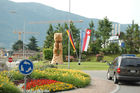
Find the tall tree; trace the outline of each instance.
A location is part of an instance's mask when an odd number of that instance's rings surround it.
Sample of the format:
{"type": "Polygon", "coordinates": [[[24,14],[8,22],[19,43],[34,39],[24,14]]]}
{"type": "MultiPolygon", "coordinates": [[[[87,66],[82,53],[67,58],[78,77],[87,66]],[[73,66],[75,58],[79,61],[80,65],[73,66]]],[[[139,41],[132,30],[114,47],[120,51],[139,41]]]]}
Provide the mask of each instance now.
{"type": "Polygon", "coordinates": [[[94,36],[94,23],[92,19],[91,22],[89,24],[89,29],[91,29],[91,37],[90,41],[93,41],[95,37],[94,36]]]}
{"type": "Polygon", "coordinates": [[[18,50],[22,50],[23,48],[23,41],[19,40],[13,44],[12,48],[14,51],[18,50]]]}
{"type": "Polygon", "coordinates": [[[52,48],[53,47],[54,39],[54,32],[52,24],[50,24],[49,29],[47,31],[46,40],[44,42],[44,48],[52,48]]]}
{"type": "Polygon", "coordinates": [[[136,52],[138,52],[140,47],[140,33],[139,26],[140,25],[136,24],[135,25],[134,38],[134,47],[136,52]]]}
{"type": "Polygon", "coordinates": [[[134,24],[134,21],[132,21],[132,25],[129,25],[126,31],[126,35],[124,39],[126,46],[127,52],[130,53],[134,53],[139,51],[140,41],[139,42],[140,38],[140,32],[138,24],[134,24]]]}
{"type": "Polygon", "coordinates": [[[111,35],[112,27],[112,21],[111,23],[107,17],[105,17],[104,20],[101,20],[99,21],[98,32],[96,33],[98,37],[99,37],[102,42],[102,43],[105,48],[105,44],[107,43],[107,41],[111,35]]]}
{"type": "Polygon", "coordinates": [[[95,47],[96,47],[94,43],[95,38],[95,34],[94,30],[95,32],[94,27],[94,23],[92,19],[91,22],[89,24],[89,29],[91,29],[91,36],[89,44],[90,48],[89,49],[89,53],[94,53],[94,51],[95,47]]]}
{"type": "Polygon", "coordinates": [[[37,45],[37,41],[35,37],[33,36],[28,40],[30,40],[29,44],[27,46],[29,50],[38,51],[39,50],[37,45]]]}

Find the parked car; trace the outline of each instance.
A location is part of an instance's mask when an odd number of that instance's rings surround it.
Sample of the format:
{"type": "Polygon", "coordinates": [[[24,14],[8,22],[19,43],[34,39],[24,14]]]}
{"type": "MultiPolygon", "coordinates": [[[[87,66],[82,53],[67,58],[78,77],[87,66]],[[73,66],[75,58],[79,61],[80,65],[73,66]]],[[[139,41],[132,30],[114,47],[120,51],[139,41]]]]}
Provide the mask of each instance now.
{"type": "Polygon", "coordinates": [[[139,82],[140,80],[140,57],[137,57],[133,55],[123,55],[121,56],[120,56],[116,58],[115,59],[114,61],[108,64],[109,66],[107,73],[107,79],[109,80],[113,79],[114,83],[117,84],[119,82],[124,81],[128,81],[139,82]]]}

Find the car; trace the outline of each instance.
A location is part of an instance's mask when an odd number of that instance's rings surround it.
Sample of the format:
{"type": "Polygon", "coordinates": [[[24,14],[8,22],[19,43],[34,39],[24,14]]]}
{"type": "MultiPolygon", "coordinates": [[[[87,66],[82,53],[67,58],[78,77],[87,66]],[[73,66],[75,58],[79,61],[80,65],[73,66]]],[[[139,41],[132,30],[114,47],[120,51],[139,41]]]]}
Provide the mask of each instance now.
{"type": "Polygon", "coordinates": [[[107,73],[107,78],[108,80],[112,80],[113,78],[114,83],[117,84],[122,81],[129,81],[136,82],[140,82],[140,57],[137,57],[133,55],[127,55],[129,54],[125,55],[124,55],[116,57],[113,62],[109,63],[108,62],[109,67],[107,73]]]}

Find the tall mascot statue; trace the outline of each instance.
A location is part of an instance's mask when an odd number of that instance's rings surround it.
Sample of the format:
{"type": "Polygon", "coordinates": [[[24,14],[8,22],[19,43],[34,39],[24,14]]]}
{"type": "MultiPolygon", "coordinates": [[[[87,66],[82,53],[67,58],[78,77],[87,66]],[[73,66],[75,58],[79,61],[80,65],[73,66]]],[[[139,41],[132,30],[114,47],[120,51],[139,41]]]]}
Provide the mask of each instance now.
{"type": "Polygon", "coordinates": [[[51,64],[63,64],[63,52],[62,39],[62,33],[55,33],[54,36],[54,42],[55,40],[54,44],[53,53],[53,58],[51,62],[51,64]]]}

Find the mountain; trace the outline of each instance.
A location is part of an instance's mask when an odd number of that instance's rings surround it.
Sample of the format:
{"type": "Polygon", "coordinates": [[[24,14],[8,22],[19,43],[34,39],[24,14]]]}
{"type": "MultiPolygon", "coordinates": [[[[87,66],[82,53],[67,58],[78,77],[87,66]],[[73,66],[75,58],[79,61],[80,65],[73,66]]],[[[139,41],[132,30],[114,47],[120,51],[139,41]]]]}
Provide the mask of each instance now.
{"type": "MultiPolygon", "coordinates": [[[[7,0],[0,0],[0,47],[11,48],[14,42],[15,43],[18,39],[18,34],[14,34],[13,31],[22,31],[25,29],[26,32],[37,32],[41,33],[37,35],[35,33],[34,36],[37,38],[39,47],[40,46],[42,46],[45,39],[47,28],[48,30],[49,24],[29,24],[29,22],[44,21],[48,21],[65,20],[69,20],[69,19],[77,21],[78,20],[83,20],[83,22],[81,23],[75,23],[77,27],[83,30],[87,28],[90,21],[93,20],[93,21],[95,25],[95,29],[97,29],[99,19],[92,18],[94,19],[84,17],[79,15],[74,14],[56,9],[42,4],[36,3],[18,3],[7,0]]],[[[25,43],[28,43],[29,38],[33,35],[32,34],[26,34],[25,37],[25,43]]],[[[123,31],[124,32],[127,26],[127,24],[121,24],[121,31],[123,31]]],[[[23,36],[22,37],[23,39],[23,36]]]]}

